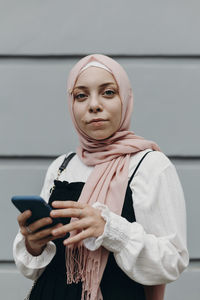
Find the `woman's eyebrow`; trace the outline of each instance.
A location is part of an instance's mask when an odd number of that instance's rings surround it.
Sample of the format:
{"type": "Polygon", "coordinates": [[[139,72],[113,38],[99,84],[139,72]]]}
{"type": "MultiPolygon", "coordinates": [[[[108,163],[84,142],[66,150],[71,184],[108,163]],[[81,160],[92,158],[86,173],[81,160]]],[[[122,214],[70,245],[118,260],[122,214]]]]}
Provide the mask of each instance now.
{"type": "MultiPolygon", "coordinates": [[[[112,84],[112,85],[116,85],[116,83],[114,82],[106,82],[108,83],[104,83],[98,86],[101,88],[105,87],[112,84]]],[[[74,91],[76,89],[85,89],[85,90],[89,88],[86,86],[81,86],[83,85],[74,87],[74,91]]]]}
{"type": "Polygon", "coordinates": [[[102,84],[99,86],[100,88],[105,87],[109,85],[117,85],[113,82],[109,82],[102,84]]]}
{"type": "Polygon", "coordinates": [[[76,86],[76,88],[75,86],[72,92],[72,93],[77,89],[87,90],[89,89],[85,86],[76,86]]]}

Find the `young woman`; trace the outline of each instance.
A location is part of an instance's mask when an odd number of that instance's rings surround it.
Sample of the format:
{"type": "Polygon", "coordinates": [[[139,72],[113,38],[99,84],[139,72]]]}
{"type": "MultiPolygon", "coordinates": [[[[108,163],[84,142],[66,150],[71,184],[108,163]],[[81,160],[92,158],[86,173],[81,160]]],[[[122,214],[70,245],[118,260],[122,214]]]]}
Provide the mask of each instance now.
{"type": "Polygon", "coordinates": [[[26,226],[26,222],[32,212],[27,211],[19,215],[18,219],[20,230],[14,242],[14,258],[19,270],[28,278],[36,280],[29,299],[43,299],[98,300],[102,299],[117,300],[125,299],[144,300],[161,300],[164,296],[164,287],[166,283],[176,280],[188,264],[188,254],[186,244],[186,222],[184,196],[175,168],[155,143],[138,136],[129,130],[133,104],[133,95],[129,80],[122,66],[112,59],[104,55],[94,54],[83,58],[72,68],[68,81],[68,97],[71,116],[79,137],[80,145],[76,152],[58,157],[49,167],[41,195],[54,208],[50,218],[45,218],[26,226]],[[45,230],[38,230],[43,226],[52,222],[52,218],[62,218],[63,223],[45,230]]]}

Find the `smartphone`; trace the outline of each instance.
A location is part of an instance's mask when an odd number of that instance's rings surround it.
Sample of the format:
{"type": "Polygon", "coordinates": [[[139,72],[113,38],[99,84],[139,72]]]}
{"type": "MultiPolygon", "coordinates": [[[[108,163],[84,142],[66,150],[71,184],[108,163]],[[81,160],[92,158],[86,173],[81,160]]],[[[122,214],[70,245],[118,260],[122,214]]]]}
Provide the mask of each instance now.
{"type": "MultiPolygon", "coordinates": [[[[22,213],[27,210],[31,210],[32,214],[29,219],[28,219],[26,224],[27,226],[39,219],[50,216],[50,213],[52,209],[50,205],[46,203],[44,199],[39,196],[13,196],[11,199],[12,202],[18,210],[22,213]]],[[[62,220],[59,218],[52,218],[53,222],[39,229],[40,230],[42,230],[53,226],[59,223],[62,223],[62,220]]]]}

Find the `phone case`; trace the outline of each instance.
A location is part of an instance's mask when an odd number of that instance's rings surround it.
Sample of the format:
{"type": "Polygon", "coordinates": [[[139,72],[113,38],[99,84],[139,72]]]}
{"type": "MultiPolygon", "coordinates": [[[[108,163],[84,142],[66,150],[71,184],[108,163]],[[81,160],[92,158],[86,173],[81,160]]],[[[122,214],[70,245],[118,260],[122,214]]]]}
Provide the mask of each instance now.
{"type": "MultiPolygon", "coordinates": [[[[32,215],[31,216],[27,221],[27,226],[39,219],[46,217],[49,217],[50,213],[52,209],[40,196],[14,196],[10,199],[15,206],[20,212],[23,212],[27,210],[31,210],[32,211],[32,215]]],[[[51,227],[59,223],[62,223],[60,218],[52,218],[53,221],[54,222],[41,228],[39,230],[51,227]]]]}

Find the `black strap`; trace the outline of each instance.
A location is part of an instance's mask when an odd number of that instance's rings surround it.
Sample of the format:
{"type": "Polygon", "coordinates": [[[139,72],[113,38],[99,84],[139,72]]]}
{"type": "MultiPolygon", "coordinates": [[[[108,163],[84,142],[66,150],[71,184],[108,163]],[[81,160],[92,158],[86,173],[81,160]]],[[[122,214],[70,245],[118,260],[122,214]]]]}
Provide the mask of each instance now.
{"type": "Polygon", "coordinates": [[[71,153],[70,155],[66,156],[64,160],[59,168],[60,173],[66,168],[69,162],[76,154],[77,153],[71,153]]]}
{"type": "Polygon", "coordinates": [[[140,165],[148,153],[153,152],[153,150],[146,152],[145,154],[141,159],[135,169],[132,175],[131,176],[130,180],[129,178],[128,186],[130,184],[138,169],[140,165]]]}

